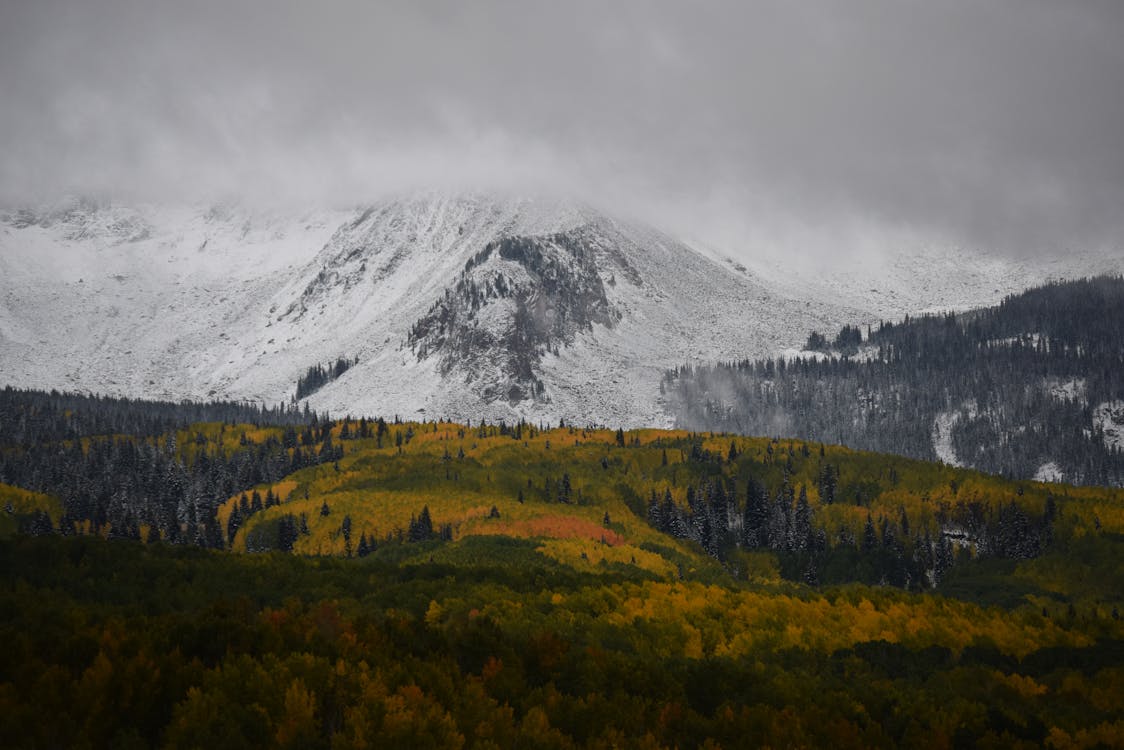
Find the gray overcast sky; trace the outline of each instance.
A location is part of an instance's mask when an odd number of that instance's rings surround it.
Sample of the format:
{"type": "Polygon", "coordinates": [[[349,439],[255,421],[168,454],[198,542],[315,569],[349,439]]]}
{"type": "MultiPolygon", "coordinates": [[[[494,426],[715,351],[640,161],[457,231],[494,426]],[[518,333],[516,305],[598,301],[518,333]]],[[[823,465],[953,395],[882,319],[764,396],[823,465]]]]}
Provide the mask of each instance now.
{"type": "Polygon", "coordinates": [[[1124,2],[1068,0],[740,2],[165,2],[149,0],[0,0],[0,200],[22,204],[73,191],[161,199],[253,198],[356,203],[388,190],[448,184],[568,190],[733,246],[763,237],[813,237],[861,236],[869,229],[1014,252],[1124,245],[1124,2]]]}

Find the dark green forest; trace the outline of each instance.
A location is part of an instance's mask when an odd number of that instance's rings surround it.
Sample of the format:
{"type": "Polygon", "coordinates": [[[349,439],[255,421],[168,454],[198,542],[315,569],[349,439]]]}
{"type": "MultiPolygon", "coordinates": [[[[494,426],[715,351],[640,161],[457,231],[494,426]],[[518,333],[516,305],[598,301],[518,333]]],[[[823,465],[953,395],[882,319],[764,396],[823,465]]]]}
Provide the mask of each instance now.
{"type": "Polygon", "coordinates": [[[930,460],[942,459],[1012,478],[1061,478],[1068,483],[1121,486],[1124,476],[1124,278],[1106,277],[1042,286],[1008,298],[996,307],[955,314],[920,316],[863,330],[847,325],[833,338],[811,331],[806,348],[820,353],[791,360],[744,361],[705,366],[686,366],[666,375],[661,388],[680,428],[796,437],[930,460]]]}
{"type": "Polygon", "coordinates": [[[14,748],[715,747],[1115,747],[1124,737],[1124,490],[1011,480],[968,469],[825,443],[709,432],[344,418],[231,404],[162,404],[7,389],[0,394],[0,567],[0,746],[14,748]]]}

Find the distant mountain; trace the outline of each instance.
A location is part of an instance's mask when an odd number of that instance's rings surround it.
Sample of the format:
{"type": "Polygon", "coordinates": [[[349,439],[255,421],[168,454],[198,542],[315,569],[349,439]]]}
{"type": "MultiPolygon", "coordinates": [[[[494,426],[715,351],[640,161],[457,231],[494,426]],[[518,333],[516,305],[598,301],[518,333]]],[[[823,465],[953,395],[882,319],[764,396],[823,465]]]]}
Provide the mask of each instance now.
{"type": "Polygon", "coordinates": [[[311,407],[336,413],[569,420],[631,425],[668,423],[657,396],[662,370],[683,361],[768,353],[798,344],[809,329],[864,315],[862,311],[776,293],[759,279],[699,253],[654,229],[613,218],[584,205],[554,200],[468,195],[415,195],[349,211],[292,216],[256,214],[237,208],[125,208],[78,201],[46,212],[10,212],[0,226],[0,379],[18,386],[85,390],[154,398],[211,397],[276,401],[290,398],[308,369],[345,358],[354,364],[310,395],[311,407]]]}
{"type": "Polygon", "coordinates": [[[1089,257],[1068,267],[1022,261],[1016,274],[1010,264],[963,254],[917,256],[910,283],[897,265],[818,274],[791,266],[785,257],[748,267],[717,253],[699,250],[649,226],[615,217],[579,202],[503,195],[421,193],[339,211],[261,212],[238,206],[127,206],[72,199],[47,208],[0,211],[0,384],[159,399],[244,399],[274,404],[294,397],[299,381],[310,408],[337,414],[590,422],[626,426],[669,426],[673,421],[659,389],[663,372],[678,365],[768,357],[798,350],[811,330],[877,322],[890,309],[914,312],[938,305],[997,302],[1003,289],[1124,260],[1089,257]]]}
{"type": "Polygon", "coordinates": [[[1124,278],[1101,277],[1089,280],[1052,284],[1010,297],[996,307],[955,314],[925,316],[877,326],[865,336],[860,328],[846,325],[833,340],[813,332],[803,357],[681,368],[667,374],[663,386],[679,427],[792,436],[899,454],[1021,478],[1087,484],[1124,484],[1124,278]]]}

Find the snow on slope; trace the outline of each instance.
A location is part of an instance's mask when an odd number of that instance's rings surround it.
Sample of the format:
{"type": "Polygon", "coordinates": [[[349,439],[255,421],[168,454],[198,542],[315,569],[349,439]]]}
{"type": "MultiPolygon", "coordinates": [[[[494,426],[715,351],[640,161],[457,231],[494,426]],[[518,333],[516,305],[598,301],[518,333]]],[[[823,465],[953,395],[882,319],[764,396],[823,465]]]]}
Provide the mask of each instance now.
{"type": "MultiPolygon", "coordinates": [[[[69,389],[162,398],[230,397],[276,402],[288,398],[307,366],[341,356],[358,357],[360,363],[311,398],[312,407],[348,413],[547,418],[630,424],[667,424],[657,399],[661,370],[691,360],[765,355],[803,340],[809,328],[852,319],[861,312],[777,295],[755,279],[732,272],[654,230],[616,222],[583,205],[544,199],[422,194],[349,211],[294,216],[258,214],[234,207],[122,207],[75,200],[40,211],[8,213],[0,224],[0,381],[18,386],[69,389]],[[409,329],[444,296],[468,261],[490,243],[505,237],[538,237],[581,229],[598,248],[596,271],[617,319],[593,324],[543,353],[536,365],[546,390],[543,399],[486,400],[471,372],[442,371],[435,357],[420,356],[407,343],[409,329]]],[[[498,329],[510,323],[511,313],[497,305],[476,323],[498,329]]]]}
{"type": "Polygon", "coordinates": [[[1064,481],[1064,475],[1059,466],[1054,461],[1048,461],[1040,466],[1033,477],[1034,481],[1042,482],[1059,483],[1064,481]]]}
{"type": "MultiPolygon", "coordinates": [[[[741,262],[725,261],[731,267],[741,267],[789,294],[804,295],[867,311],[877,319],[892,320],[928,312],[961,311],[998,304],[1006,297],[1050,281],[1072,280],[1101,275],[1124,274],[1124,252],[1067,252],[1061,255],[1016,257],[993,255],[967,249],[929,246],[905,246],[889,249],[884,253],[844,260],[828,258],[810,268],[807,264],[783,264],[749,260],[741,262]]],[[[720,259],[723,253],[712,249],[710,253],[720,259]]]]}
{"type": "Polygon", "coordinates": [[[311,397],[311,406],[336,413],[589,421],[625,425],[669,425],[658,395],[663,369],[693,362],[765,356],[800,347],[813,327],[822,331],[939,305],[960,288],[953,271],[975,278],[958,301],[970,306],[993,300],[982,289],[1007,290],[1043,281],[1038,268],[1018,275],[980,259],[929,257],[918,282],[906,258],[873,282],[853,276],[811,279],[761,264],[751,270],[698,251],[652,228],[614,219],[584,205],[551,199],[486,195],[419,194],[345,211],[313,211],[304,215],[254,212],[241,207],[117,206],[72,200],[43,210],[0,213],[0,384],[163,398],[241,398],[276,402],[290,398],[297,379],[313,363],[358,356],[359,363],[311,397]],[[411,331],[444,301],[455,297],[459,280],[487,285],[499,274],[518,286],[519,300],[552,319],[575,315],[538,344],[525,363],[543,386],[541,395],[519,387],[520,377],[499,345],[518,330],[516,296],[488,298],[459,319],[459,339],[486,342],[478,351],[453,347],[447,336],[411,340],[411,331]],[[522,237],[553,263],[546,272],[495,254],[476,267],[466,268],[491,242],[522,237]],[[561,299],[555,271],[591,295],[561,299]],[[893,292],[873,298],[861,288],[875,283],[893,292]],[[592,252],[593,266],[578,256],[592,252]]]}
{"type": "Polygon", "coordinates": [[[1124,450],[1124,400],[1114,400],[1099,404],[1093,411],[1093,426],[1101,431],[1105,445],[1111,448],[1116,448],[1124,450]]]}
{"type": "Polygon", "coordinates": [[[291,217],[252,214],[239,209],[148,206],[128,209],[73,200],[48,210],[6,215],[0,229],[0,381],[17,386],[70,389],[159,398],[204,397],[212,393],[278,401],[278,394],[226,390],[215,372],[220,365],[249,367],[253,360],[240,344],[257,323],[271,288],[281,285],[290,272],[307,262],[332,233],[341,218],[331,213],[291,217]]]}
{"type": "Polygon", "coordinates": [[[966,465],[956,454],[953,443],[953,432],[963,417],[972,420],[978,416],[978,405],[973,401],[965,401],[960,407],[944,411],[937,414],[931,429],[931,437],[934,450],[938,460],[948,466],[961,467],[966,465]]]}
{"type": "MultiPolygon", "coordinates": [[[[398,413],[469,418],[564,419],[630,425],[671,423],[657,399],[662,370],[688,361],[765,355],[803,339],[811,327],[862,313],[775,295],[755,280],[736,275],[655,230],[613,220],[583,206],[525,199],[515,201],[463,196],[402,202],[377,208],[371,216],[332,239],[312,268],[321,268],[275,325],[288,331],[303,327],[308,316],[345,330],[361,363],[312,398],[313,406],[339,412],[398,413]],[[405,344],[409,331],[455,283],[466,262],[493,241],[506,237],[540,238],[562,232],[579,233],[597,255],[596,268],[615,321],[595,323],[541,355],[537,372],[545,387],[545,399],[484,399],[482,392],[504,373],[475,375],[466,368],[442,375],[438,356],[421,357],[405,344]]],[[[477,323],[498,336],[512,315],[500,300],[484,307],[477,323]]],[[[484,353],[500,360],[501,350],[484,353]]]]}

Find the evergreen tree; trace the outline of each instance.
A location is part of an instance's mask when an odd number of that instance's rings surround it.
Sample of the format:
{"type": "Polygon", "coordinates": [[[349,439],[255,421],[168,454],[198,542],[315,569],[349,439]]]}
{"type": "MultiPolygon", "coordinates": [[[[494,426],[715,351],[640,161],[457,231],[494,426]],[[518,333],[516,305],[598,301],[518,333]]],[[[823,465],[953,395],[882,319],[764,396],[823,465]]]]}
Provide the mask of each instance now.
{"type": "Polygon", "coordinates": [[[568,473],[564,473],[559,486],[558,499],[559,503],[571,503],[572,489],[570,478],[568,473]]]}
{"type": "Polygon", "coordinates": [[[796,551],[803,551],[808,549],[811,543],[812,531],[812,511],[808,503],[805,490],[801,486],[800,495],[792,518],[792,536],[789,548],[796,551]]]}
{"type": "Polygon", "coordinates": [[[299,532],[296,521],[291,514],[287,514],[278,519],[277,530],[277,548],[283,552],[291,552],[299,536],[299,532]]]}
{"type": "Polygon", "coordinates": [[[434,534],[434,529],[428,505],[423,507],[420,515],[411,519],[407,536],[409,542],[419,542],[428,540],[432,538],[434,534]]]}
{"type": "Polygon", "coordinates": [[[934,563],[934,585],[939,584],[944,578],[948,570],[952,568],[954,561],[953,549],[948,537],[942,534],[936,545],[936,551],[934,563]]]}
{"type": "Polygon", "coordinates": [[[232,546],[236,535],[242,524],[243,517],[240,509],[236,504],[232,509],[227,521],[227,536],[228,544],[232,546]]]}
{"type": "Polygon", "coordinates": [[[868,513],[866,522],[863,531],[861,546],[862,552],[870,552],[877,548],[878,541],[872,517],[868,513]]]}
{"type": "Polygon", "coordinates": [[[352,557],[351,538],[352,523],[350,515],[345,515],[341,524],[340,532],[344,539],[345,545],[345,553],[347,557],[352,557]]]}
{"type": "Polygon", "coordinates": [[[802,579],[807,585],[814,586],[819,586],[819,578],[814,557],[810,557],[807,565],[803,574],[802,579]]]}
{"type": "Polygon", "coordinates": [[[767,492],[764,487],[754,480],[750,478],[747,488],[747,498],[743,521],[743,534],[745,544],[751,548],[763,546],[767,546],[766,527],[769,512],[767,492]]]}

